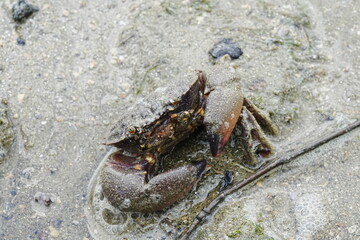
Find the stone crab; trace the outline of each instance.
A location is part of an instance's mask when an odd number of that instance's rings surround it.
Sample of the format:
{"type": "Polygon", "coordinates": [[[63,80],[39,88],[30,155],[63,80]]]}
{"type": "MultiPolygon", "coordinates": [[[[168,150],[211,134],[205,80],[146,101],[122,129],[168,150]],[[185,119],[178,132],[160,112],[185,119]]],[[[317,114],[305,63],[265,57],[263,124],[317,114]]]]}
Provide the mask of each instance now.
{"type": "Polygon", "coordinates": [[[198,71],[195,78],[187,89],[175,99],[173,89],[167,89],[173,98],[167,99],[156,91],[152,93],[150,98],[132,107],[130,116],[125,116],[114,126],[108,139],[107,144],[115,147],[115,151],[109,155],[100,173],[100,181],[102,193],[111,204],[122,211],[145,212],[155,212],[170,206],[191,190],[196,182],[208,168],[205,160],[200,161],[164,172],[159,173],[161,166],[159,159],[173,149],[175,145],[187,138],[198,126],[205,125],[212,155],[216,157],[221,154],[236,124],[241,124],[241,141],[247,157],[245,164],[250,167],[256,168],[261,164],[259,159],[269,157],[273,152],[272,146],[261,129],[260,125],[267,129],[270,134],[277,134],[277,129],[267,114],[256,107],[250,100],[243,96],[241,89],[239,76],[234,72],[224,68],[217,68],[208,75],[203,71],[198,71]]]}

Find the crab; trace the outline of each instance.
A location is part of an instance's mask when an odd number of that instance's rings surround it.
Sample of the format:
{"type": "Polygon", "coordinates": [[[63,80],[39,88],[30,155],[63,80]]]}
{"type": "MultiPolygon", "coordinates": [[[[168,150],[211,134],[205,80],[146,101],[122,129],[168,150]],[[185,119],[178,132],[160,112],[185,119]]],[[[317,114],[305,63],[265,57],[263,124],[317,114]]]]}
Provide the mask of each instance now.
{"type": "Polygon", "coordinates": [[[196,162],[160,173],[159,159],[173,149],[175,145],[184,140],[201,125],[205,125],[211,152],[214,157],[220,156],[236,124],[241,124],[241,141],[247,157],[245,164],[249,167],[257,168],[261,163],[260,159],[268,158],[274,151],[271,144],[261,129],[260,125],[268,130],[269,134],[277,134],[277,129],[267,114],[258,109],[250,100],[242,95],[239,75],[225,68],[213,70],[208,76],[204,71],[198,71],[195,79],[187,90],[177,98],[165,99],[155,91],[147,101],[143,101],[133,107],[130,114],[117,123],[111,131],[107,144],[117,148],[108,158],[100,174],[100,182],[103,194],[112,205],[122,211],[141,212],[154,212],[159,211],[170,206],[191,190],[196,182],[208,168],[205,160],[196,162]]]}

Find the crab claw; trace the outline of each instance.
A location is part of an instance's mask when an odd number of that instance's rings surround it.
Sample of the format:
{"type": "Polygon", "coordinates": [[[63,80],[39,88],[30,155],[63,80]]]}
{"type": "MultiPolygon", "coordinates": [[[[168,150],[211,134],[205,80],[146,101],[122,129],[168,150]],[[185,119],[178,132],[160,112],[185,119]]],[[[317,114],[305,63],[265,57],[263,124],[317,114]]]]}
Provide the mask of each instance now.
{"type": "Polygon", "coordinates": [[[104,195],[112,205],[124,211],[145,212],[153,212],[161,210],[171,205],[191,190],[193,186],[207,168],[206,161],[204,160],[195,163],[177,168],[157,175],[146,182],[146,171],[131,169],[127,169],[108,163],[104,168],[100,176],[101,180],[102,190],[104,195]]]}
{"type": "Polygon", "coordinates": [[[214,83],[218,86],[209,93],[206,105],[206,112],[204,120],[208,135],[211,152],[214,157],[219,156],[224,148],[239,118],[243,104],[243,99],[244,99],[239,82],[239,78],[234,74],[227,72],[222,71],[209,75],[209,82],[214,83]]]}

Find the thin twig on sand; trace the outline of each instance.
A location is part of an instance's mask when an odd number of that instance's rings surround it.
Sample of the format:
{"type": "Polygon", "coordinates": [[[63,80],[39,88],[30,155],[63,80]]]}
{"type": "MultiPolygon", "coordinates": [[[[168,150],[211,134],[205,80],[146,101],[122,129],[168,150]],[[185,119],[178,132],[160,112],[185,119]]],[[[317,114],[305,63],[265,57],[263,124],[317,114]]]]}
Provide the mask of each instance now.
{"type": "Polygon", "coordinates": [[[195,218],[192,224],[188,229],[183,231],[179,238],[179,239],[184,240],[188,239],[196,228],[201,224],[205,217],[211,214],[213,209],[220,203],[225,199],[225,197],[236,191],[237,191],[252,182],[264,176],[272,170],[276,168],[289,162],[297,157],[314,149],[334,139],[351,131],[360,126],[360,120],[358,120],[353,123],[342,129],[320,139],[296,151],[287,154],[270,163],[249,177],[235,184],[230,188],[222,192],[209,204],[204,208],[201,211],[195,218]]]}

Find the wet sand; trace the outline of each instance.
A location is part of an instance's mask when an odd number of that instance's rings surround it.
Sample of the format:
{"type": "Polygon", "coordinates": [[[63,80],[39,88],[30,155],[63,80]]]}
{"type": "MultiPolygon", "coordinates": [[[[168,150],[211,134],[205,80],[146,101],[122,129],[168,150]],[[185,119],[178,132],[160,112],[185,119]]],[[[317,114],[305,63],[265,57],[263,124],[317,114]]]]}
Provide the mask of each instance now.
{"type": "MultiPolygon", "coordinates": [[[[90,179],[107,150],[102,144],[110,128],[133,102],[169,82],[181,84],[182,76],[194,70],[213,68],[208,52],[214,44],[224,38],[231,38],[238,42],[244,54],[233,62],[242,76],[243,92],[261,108],[269,112],[280,129],[279,136],[271,139],[279,156],[285,151],[301,146],[360,118],[359,76],[360,54],[359,2],[289,1],[228,1],[220,3],[213,1],[82,1],[32,1],[41,10],[18,26],[11,18],[12,1],[4,0],[0,6],[0,97],[7,100],[7,107],[15,139],[4,160],[0,162],[0,239],[93,239],[88,229],[84,209],[89,196],[87,190],[90,179]],[[45,194],[41,200],[35,201],[36,193],[45,194]],[[25,44],[18,44],[18,38],[25,40],[25,44]]],[[[359,178],[360,132],[357,130],[297,159],[292,163],[276,171],[263,180],[228,198],[215,213],[194,235],[194,239],[272,239],[360,239],[359,201],[360,195],[359,178]]],[[[108,238],[171,239],[178,234],[178,225],[184,214],[181,210],[191,208],[216,186],[224,169],[238,171],[242,167],[226,152],[220,160],[210,159],[211,164],[219,162],[218,167],[206,177],[195,193],[187,196],[178,204],[164,213],[153,216],[172,220],[165,226],[147,219],[135,220],[130,233],[121,233],[121,228],[98,225],[92,230],[103,231],[108,238]]],[[[186,156],[198,155],[209,157],[206,143],[200,141],[196,146],[191,138],[181,151],[188,152],[186,156]]],[[[181,222],[180,228],[190,223],[186,221],[181,222]]]]}

